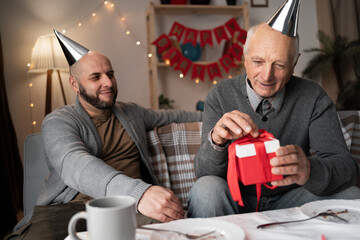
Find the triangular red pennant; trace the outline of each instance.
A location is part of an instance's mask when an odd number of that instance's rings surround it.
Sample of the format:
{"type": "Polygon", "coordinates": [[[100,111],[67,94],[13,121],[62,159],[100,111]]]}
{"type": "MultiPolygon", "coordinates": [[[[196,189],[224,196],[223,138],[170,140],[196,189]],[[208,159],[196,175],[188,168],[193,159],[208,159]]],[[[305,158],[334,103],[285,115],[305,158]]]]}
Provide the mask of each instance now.
{"type": "Polygon", "coordinates": [[[226,72],[229,73],[229,71],[231,67],[236,67],[235,63],[234,63],[233,59],[229,54],[225,54],[219,61],[226,72]]]}
{"type": "Polygon", "coordinates": [[[229,39],[228,37],[224,26],[220,26],[216,28],[215,27],[214,32],[218,45],[220,43],[222,39],[226,40],[230,40],[229,39]]]}
{"type": "Polygon", "coordinates": [[[209,76],[211,82],[215,76],[220,76],[218,77],[222,78],[222,74],[221,74],[219,66],[217,62],[213,63],[212,63],[208,65],[207,64],[207,69],[209,76]]]}
{"type": "Polygon", "coordinates": [[[183,42],[184,44],[189,42],[192,43],[192,44],[195,48],[196,46],[198,31],[194,29],[188,28],[187,28],[185,32],[185,37],[183,42]]]}
{"type": "Polygon", "coordinates": [[[237,39],[239,41],[243,44],[245,44],[247,36],[247,31],[244,30],[240,28],[240,33],[237,39]]]}
{"type": "Polygon", "coordinates": [[[241,28],[240,27],[237,22],[235,18],[231,18],[228,22],[225,23],[225,25],[231,36],[235,36],[234,35],[236,31],[240,31],[241,28]]]}
{"type": "Polygon", "coordinates": [[[157,46],[158,48],[159,55],[160,53],[161,55],[163,51],[169,48],[172,44],[171,40],[170,39],[166,34],[163,34],[153,42],[152,43],[152,44],[157,46]]]}
{"type": "Polygon", "coordinates": [[[205,72],[205,68],[207,68],[203,65],[197,64],[193,64],[192,74],[191,79],[198,78],[202,81],[204,81],[205,72]]]}
{"type": "Polygon", "coordinates": [[[178,62],[177,63],[174,69],[175,70],[180,70],[185,77],[190,68],[192,64],[192,62],[187,58],[181,55],[178,62]]]}
{"type": "Polygon", "coordinates": [[[182,56],[181,52],[175,47],[173,46],[163,54],[162,58],[164,61],[169,60],[170,66],[171,66],[178,61],[178,59],[182,56]]]}
{"type": "Polygon", "coordinates": [[[169,36],[169,37],[171,36],[175,36],[179,42],[181,38],[186,28],[186,27],[181,24],[177,22],[174,22],[174,23],[170,31],[169,36]]]}
{"type": "Polygon", "coordinates": [[[243,50],[241,46],[239,44],[235,43],[234,43],[230,49],[229,51],[230,55],[240,62],[242,61],[243,50]]]}
{"type": "Polygon", "coordinates": [[[203,31],[199,31],[200,37],[200,43],[201,47],[204,47],[206,44],[210,44],[208,45],[213,46],[213,42],[212,37],[211,30],[201,30],[203,31]]]}

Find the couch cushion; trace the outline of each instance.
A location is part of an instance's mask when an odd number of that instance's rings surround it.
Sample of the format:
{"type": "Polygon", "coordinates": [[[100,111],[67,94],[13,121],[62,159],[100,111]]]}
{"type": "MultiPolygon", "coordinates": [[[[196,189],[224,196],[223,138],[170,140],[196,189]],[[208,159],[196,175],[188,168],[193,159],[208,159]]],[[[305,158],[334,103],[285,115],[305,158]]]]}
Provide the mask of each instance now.
{"type": "Polygon", "coordinates": [[[171,189],[180,200],[184,208],[187,209],[188,192],[196,180],[194,172],[194,158],[200,148],[201,138],[201,122],[195,122],[191,123],[174,123],[157,128],[147,133],[147,139],[151,156],[152,166],[160,184],[165,187],[171,189]]]}
{"type": "MultiPolygon", "coordinates": [[[[359,174],[360,172],[360,111],[339,111],[338,114],[346,143],[353,157],[357,162],[359,167],[359,174]]],[[[358,186],[360,186],[360,173],[358,176],[358,186]]]]}

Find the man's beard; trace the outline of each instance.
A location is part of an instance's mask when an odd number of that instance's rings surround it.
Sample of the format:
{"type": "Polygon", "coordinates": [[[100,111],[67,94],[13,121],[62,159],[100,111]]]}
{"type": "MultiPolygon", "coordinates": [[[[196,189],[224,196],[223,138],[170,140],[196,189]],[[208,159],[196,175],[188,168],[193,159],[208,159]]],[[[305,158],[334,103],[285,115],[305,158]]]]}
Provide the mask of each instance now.
{"type": "Polygon", "coordinates": [[[88,94],[83,86],[79,83],[79,90],[80,96],[84,98],[87,102],[96,108],[103,110],[106,110],[111,108],[115,103],[118,91],[112,88],[110,89],[114,92],[115,91],[115,93],[112,101],[110,102],[101,101],[98,96],[99,94],[98,90],[96,93],[96,96],[88,94]]]}

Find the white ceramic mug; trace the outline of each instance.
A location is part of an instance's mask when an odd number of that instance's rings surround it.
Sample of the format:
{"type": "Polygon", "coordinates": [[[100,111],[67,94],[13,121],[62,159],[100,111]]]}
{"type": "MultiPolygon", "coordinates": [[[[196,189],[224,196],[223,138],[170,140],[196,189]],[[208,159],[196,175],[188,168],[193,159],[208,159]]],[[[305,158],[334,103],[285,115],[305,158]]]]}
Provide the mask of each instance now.
{"type": "Polygon", "coordinates": [[[101,239],[112,240],[134,240],[135,238],[136,227],[135,204],[135,199],[128,196],[116,196],[112,197],[108,197],[93,199],[86,203],[86,212],[80,212],[74,215],[71,219],[68,226],[68,232],[72,239],[79,239],[76,234],[76,224],[79,219],[86,219],[87,223],[87,228],[89,240],[97,240],[101,239]]]}

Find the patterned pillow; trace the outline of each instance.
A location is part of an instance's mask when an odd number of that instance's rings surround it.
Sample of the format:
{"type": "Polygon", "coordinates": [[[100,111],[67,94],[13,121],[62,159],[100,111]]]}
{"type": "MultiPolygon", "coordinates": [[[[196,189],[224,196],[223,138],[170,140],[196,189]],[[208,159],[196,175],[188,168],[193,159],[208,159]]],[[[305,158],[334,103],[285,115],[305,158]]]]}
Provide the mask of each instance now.
{"type": "Polygon", "coordinates": [[[161,185],[172,190],[182,203],[184,209],[187,209],[188,192],[196,180],[194,169],[194,158],[200,148],[201,140],[201,130],[202,122],[194,122],[190,123],[174,123],[157,128],[147,133],[147,139],[151,156],[152,163],[151,163],[155,173],[161,185]]]}
{"type": "MultiPolygon", "coordinates": [[[[339,111],[338,114],[345,140],[348,147],[353,157],[358,163],[359,169],[359,173],[360,173],[360,111],[339,111]]],[[[358,186],[360,186],[360,174],[359,174],[358,179],[358,186]]]]}

